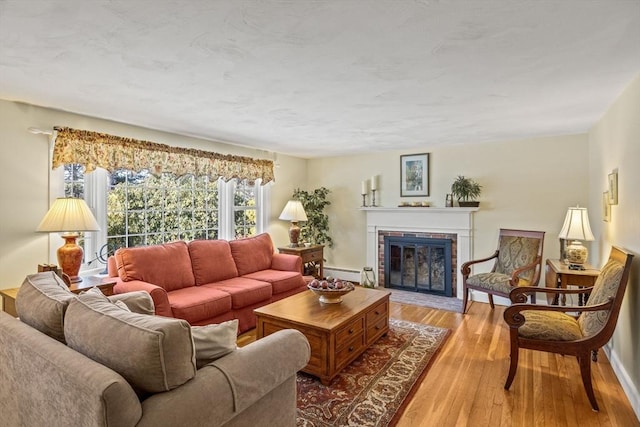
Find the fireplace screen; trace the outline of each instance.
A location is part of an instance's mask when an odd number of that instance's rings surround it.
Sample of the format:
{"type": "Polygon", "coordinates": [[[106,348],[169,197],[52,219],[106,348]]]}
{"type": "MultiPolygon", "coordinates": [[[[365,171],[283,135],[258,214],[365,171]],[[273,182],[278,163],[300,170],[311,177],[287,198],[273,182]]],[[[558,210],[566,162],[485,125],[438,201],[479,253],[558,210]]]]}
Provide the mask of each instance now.
{"type": "Polygon", "coordinates": [[[451,253],[452,243],[450,239],[442,239],[406,236],[384,236],[384,264],[385,286],[392,288],[435,294],[446,296],[452,296],[452,257],[451,253]]]}

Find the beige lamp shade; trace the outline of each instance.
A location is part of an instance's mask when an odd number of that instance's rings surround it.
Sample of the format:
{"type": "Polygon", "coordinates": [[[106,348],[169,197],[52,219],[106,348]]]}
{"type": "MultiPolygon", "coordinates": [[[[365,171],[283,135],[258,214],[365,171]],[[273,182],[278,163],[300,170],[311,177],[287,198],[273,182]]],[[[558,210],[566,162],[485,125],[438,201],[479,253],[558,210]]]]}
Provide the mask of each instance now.
{"type": "Polygon", "coordinates": [[[94,216],[84,200],[76,198],[57,198],[35,231],[42,232],[69,232],[92,231],[99,231],[100,228],[94,216]]]}
{"type": "Polygon", "coordinates": [[[579,266],[585,263],[588,257],[588,251],[586,247],[582,245],[581,241],[593,241],[595,238],[591,230],[588,215],[587,209],[576,206],[568,209],[563,226],[559,234],[560,238],[571,241],[566,250],[566,256],[569,263],[574,265],[579,266]]]}
{"type": "Polygon", "coordinates": [[[289,200],[279,217],[279,219],[284,220],[291,221],[291,226],[289,230],[290,247],[299,247],[299,241],[300,229],[297,224],[300,221],[307,221],[307,216],[301,202],[296,200],[289,200]]]}
{"type": "Polygon", "coordinates": [[[65,240],[65,244],[57,250],[57,254],[58,262],[64,274],[68,276],[71,283],[75,283],[82,280],[78,275],[82,263],[83,255],[83,249],[77,245],[76,240],[80,231],[99,231],[100,228],[94,216],[87,205],[84,200],[76,198],[58,198],[51,207],[37,228],[37,232],[60,232],[64,233],[61,237],[65,240]]]}
{"type": "Polygon", "coordinates": [[[286,220],[294,222],[305,221],[308,219],[305,211],[301,202],[296,200],[291,200],[287,202],[287,203],[279,217],[280,220],[286,220]]]}

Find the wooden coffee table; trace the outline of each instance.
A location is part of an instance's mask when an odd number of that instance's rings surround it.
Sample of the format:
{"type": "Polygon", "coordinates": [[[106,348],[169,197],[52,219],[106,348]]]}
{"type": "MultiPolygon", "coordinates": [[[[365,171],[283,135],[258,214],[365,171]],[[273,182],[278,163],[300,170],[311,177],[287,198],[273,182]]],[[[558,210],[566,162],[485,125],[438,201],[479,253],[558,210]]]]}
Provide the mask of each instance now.
{"type": "Polygon", "coordinates": [[[344,296],[342,302],[337,304],[319,303],[319,297],[308,290],[254,310],[257,318],[256,338],[259,339],[283,329],[297,329],[305,335],[311,345],[311,359],[303,371],[318,377],[324,385],[328,385],[337,373],[361,354],[389,329],[389,291],[363,288],[357,285],[355,290],[344,296]]]}

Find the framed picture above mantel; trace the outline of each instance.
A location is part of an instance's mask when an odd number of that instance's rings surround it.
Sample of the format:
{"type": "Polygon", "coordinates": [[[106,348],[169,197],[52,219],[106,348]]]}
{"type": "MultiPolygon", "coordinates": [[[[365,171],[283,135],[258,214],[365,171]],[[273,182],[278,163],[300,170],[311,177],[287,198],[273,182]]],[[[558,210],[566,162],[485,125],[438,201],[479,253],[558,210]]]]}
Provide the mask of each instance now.
{"type": "Polygon", "coordinates": [[[403,155],[400,156],[401,177],[400,184],[401,187],[400,192],[400,197],[420,197],[429,196],[429,153],[421,153],[423,154],[403,155]]]}

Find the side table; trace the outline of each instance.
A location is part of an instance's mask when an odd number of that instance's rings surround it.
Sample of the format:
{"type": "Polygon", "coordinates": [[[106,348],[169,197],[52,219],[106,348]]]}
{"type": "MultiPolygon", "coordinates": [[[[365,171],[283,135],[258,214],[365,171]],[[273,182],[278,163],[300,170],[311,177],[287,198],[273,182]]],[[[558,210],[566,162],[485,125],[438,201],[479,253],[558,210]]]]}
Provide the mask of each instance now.
{"type": "Polygon", "coordinates": [[[309,247],[279,247],[278,249],[279,253],[283,254],[296,255],[302,258],[302,264],[301,273],[305,276],[305,268],[314,271],[313,276],[320,279],[323,278],[323,251],[324,245],[313,245],[309,247]]]}
{"type": "MultiPolygon", "coordinates": [[[[113,288],[117,281],[115,278],[96,276],[82,276],[83,282],[73,283],[69,288],[70,291],[77,294],[92,287],[97,287],[107,296],[113,295],[113,288]]],[[[19,288],[12,288],[0,290],[0,295],[2,298],[2,310],[11,315],[17,318],[17,313],[15,303],[19,288]]]]}
{"type": "MultiPolygon", "coordinates": [[[[582,287],[592,287],[601,271],[588,264],[584,264],[585,270],[570,270],[566,264],[556,259],[546,259],[546,270],[545,283],[546,287],[561,288],[565,289],[570,285],[582,287]]],[[[558,295],[547,295],[547,303],[556,305],[559,303],[558,299],[558,295]]],[[[579,306],[586,302],[586,296],[583,302],[583,294],[579,294],[579,306]]],[[[562,305],[566,305],[566,296],[562,295],[562,305]]]]}

